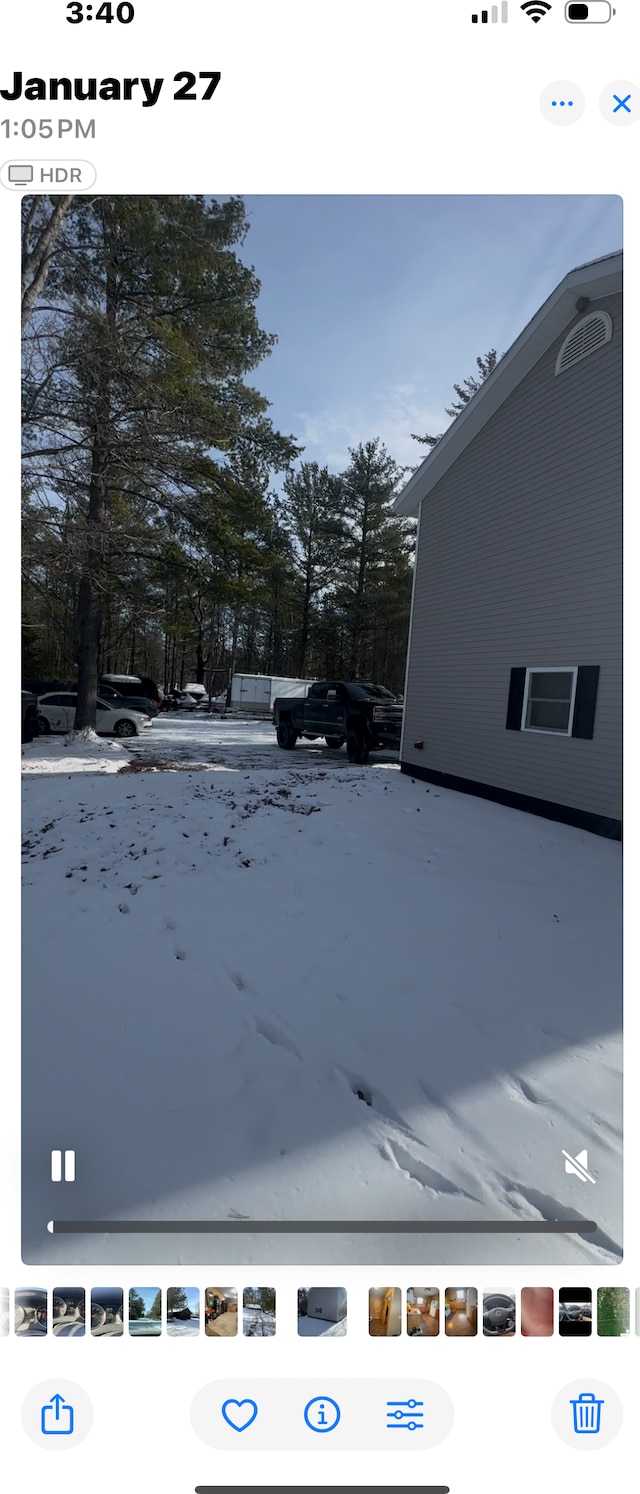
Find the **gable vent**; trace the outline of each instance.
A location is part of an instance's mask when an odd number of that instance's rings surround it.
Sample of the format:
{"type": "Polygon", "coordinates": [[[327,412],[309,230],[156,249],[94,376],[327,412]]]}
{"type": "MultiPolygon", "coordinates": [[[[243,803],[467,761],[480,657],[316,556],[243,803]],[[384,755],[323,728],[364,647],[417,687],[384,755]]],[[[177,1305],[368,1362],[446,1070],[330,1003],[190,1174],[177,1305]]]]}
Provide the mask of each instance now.
{"type": "Polygon", "coordinates": [[[561,374],[611,340],[612,332],[612,320],[608,312],[598,311],[586,316],[572,328],[562,344],[558,354],[555,371],[556,375],[561,374]]]}

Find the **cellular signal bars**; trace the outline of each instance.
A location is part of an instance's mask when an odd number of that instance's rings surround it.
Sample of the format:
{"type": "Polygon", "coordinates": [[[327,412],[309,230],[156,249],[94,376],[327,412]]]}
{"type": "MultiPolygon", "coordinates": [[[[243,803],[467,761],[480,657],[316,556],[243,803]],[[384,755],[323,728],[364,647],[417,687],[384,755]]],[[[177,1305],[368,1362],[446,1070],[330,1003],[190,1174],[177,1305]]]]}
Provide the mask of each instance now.
{"type": "MultiPolygon", "coordinates": [[[[508,0],[503,0],[500,9],[500,17],[498,4],[491,7],[491,22],[496,24],[499,20],[503,23],[508,22],[508,0]]],[[[476,24],[480,21],[483,25],[489,23],[489,11],[485,9],[481,11],[480,15],[473,13],[471,17],[472,23],[476,24]]]]}

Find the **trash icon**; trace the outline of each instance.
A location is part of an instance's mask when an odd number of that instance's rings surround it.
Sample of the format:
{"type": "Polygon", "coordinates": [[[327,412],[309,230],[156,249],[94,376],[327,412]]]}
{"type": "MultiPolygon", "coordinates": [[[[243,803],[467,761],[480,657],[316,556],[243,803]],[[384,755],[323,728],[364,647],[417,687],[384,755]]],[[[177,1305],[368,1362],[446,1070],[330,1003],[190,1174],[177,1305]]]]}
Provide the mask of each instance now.
{"type": "Polygon", "coordinates": [[[581,1393],[577,1398],[569,1401],[573,1408],[573,1429],[576,1434],[596,1434],[600,1432],[601,1418],[601,1409],[604,1403],[604,1399],[599,1399],[592,1393],[581,1393]]]}

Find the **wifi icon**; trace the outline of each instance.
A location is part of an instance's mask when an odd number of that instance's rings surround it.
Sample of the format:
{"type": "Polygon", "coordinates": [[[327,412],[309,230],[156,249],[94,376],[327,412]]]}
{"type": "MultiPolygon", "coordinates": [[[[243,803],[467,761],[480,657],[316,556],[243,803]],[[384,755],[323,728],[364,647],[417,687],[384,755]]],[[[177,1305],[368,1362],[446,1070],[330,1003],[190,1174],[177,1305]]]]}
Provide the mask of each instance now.
{"type": "Polygon", "coordinates": [[[538,23],[551,9],[551,5],[544,0],[525,0],[525,3],[520,6],[523,11],[534,23],[538,23]]]}

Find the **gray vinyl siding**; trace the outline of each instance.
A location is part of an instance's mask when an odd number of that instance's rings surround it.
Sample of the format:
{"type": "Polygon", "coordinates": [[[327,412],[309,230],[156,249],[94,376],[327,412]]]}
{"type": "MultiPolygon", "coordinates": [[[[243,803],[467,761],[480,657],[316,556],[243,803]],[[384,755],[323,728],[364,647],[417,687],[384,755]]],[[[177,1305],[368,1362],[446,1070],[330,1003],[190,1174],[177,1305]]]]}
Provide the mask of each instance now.
{"type": "Polygon", "coordinates": [[[567,328],[423,501],[417,553],[402,754],[402,762],[614,819],[621,817],[621,699],[622,297],[609,297],[596,305],[610,311],[613,321],[612,341],[557,378],[554,363],[567,328]],[[511,667],[600,665],[593,741],[505,729],[511,667]]]}

